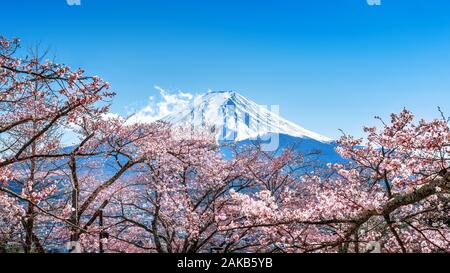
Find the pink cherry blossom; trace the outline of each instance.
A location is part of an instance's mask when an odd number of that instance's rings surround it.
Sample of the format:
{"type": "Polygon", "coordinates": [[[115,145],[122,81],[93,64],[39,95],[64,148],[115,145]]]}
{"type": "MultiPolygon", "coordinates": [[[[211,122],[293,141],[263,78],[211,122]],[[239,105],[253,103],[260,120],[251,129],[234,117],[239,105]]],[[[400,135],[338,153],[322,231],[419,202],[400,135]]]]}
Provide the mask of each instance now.
{"type": "Polygon", "coordinates": [[[76,245],[75,251],[94,252],[190,253],[221,252],[368,252],[375,241],[380,244],[382,252],[450,252],[450,127],[446,118],[416,121],[411,112],[404,110],[398,114],[392,114],[390,122],[380,121],[380,126],[364,127],[366,137],[362,139],[344,135],[337,141],[337,151],[346,162],[324,164],[311,154],[301,154],[291,147],[276,153],[263,152],[258,145],[239,146],[228,143],[219,145],[210,133],[189,128],[176,128],[164,122],[134,123],[110,113],[109,108],[114,93],[108,91],[111,85],[97,76],[87,76],[83,70],[42,60],[38,56],[23,58],[18,57],[19,40],[0,37],[0,244],[7,251],[21,247],[24,252],[45,252],[51,249],[76,245]],[[71,147],[63,147],[62,138],[69,131],[78,139],[71,147]],[[233,155],[223,155],[223,148],[233,155]]]}

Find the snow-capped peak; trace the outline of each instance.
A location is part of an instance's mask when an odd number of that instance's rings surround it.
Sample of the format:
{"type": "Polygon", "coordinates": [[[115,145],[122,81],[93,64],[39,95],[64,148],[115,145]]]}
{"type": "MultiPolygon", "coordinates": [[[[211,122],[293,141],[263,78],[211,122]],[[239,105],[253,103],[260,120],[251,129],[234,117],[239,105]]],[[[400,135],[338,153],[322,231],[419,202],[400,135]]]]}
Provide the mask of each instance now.
{"type": "Polygon", "coordinates": [[[303,128],[293,123],[282,118],[278,114],[278,107],[266,107],[259,105],[252,101],[233,91],[211,91],[199,97],[187,108],[163,118],[163,120],[177,126],[190,126],[196,128],[207,129],[216,134],[218,140],[235,141],[240,141],[250,139],[254,139],[270,134],[282,134],[304,138],[310,138],[322,142],[330,142],[331,139],[303,128]]]}

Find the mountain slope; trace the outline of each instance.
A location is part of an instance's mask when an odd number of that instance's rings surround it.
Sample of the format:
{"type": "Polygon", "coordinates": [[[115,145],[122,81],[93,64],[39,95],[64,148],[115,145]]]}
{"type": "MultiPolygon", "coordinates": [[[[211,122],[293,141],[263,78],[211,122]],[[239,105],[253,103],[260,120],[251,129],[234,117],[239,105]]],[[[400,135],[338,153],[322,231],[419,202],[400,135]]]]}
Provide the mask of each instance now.
{"type": "Polygon", "coordinates": [[[163,120],[177,126],[190,126],[196,128],[207,129],[216,134],[218,141],[241,141],[251,139],[256,139],[271,134],[280,134],[300,138],[309,138],[324,143],[330,143],[332,140],[326,137],[303,128],[293,123],[282,118],[277,114],[271,111],[276,109],[269,109],[247,99],[236,92],[228,91],[217,91],[207,93],[199,98],[189,107],[178,112],[165,117],[163,120]]]}

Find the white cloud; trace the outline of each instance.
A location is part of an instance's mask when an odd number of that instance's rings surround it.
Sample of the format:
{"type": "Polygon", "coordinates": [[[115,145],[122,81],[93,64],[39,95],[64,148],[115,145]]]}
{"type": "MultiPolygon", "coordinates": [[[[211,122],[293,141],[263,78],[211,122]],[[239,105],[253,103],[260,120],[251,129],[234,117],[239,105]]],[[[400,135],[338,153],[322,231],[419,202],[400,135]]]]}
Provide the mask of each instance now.
{"type": "Polygon", "coordinates": [[[178,91],[177,93],[172,93],[169,91],[165,90],[158,86],[154,87],[159,91],[161,99],[157,103],[152,95],[150,98],[147,105],[143,108],[137,111],[131,115],[128,121],[130,123],[149,123],[153,122],[173,113],[179,112],[189,106],[198,96],[187,92],[178,91]]]}
{"type": "MultiPolygon", "coordinates": [[[[115,113],[108,112],[102,115],[102,118],[106,119],[111,118],[120,118],[127,119],[127,124],[146,123],[151,123],[173,113],[180,111],[196,101],[202,95],[196,95],[186,92],[179,91],[176,93],[172,93],[157,86],[154,88],[160,92],[160,98],[156,102],[154,97],[150,95],[147,105],[141,109],[128,114],[128,118],[115,113]]],[[[76,145],[79,141],[78,135],[76,132],[77,128],[74,124],[70,124],[68,127],[64,128],[64,133],[61,141],[64,146],[71,146],[76,145]]]]}

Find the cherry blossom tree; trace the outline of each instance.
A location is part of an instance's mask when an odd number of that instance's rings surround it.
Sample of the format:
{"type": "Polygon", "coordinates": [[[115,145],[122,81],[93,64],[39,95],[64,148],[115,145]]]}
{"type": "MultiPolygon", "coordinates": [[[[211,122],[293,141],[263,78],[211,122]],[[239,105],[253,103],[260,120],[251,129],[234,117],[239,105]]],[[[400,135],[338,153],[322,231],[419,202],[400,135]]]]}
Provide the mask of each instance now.
{"type": "Polygon", "coordinates": [[[437,119],[430,122],[422,120],[417,123],[413,123],[413,115],[405,109],[398,115],[393,114],[390,125],[383,122],[381,130],[374,127],[363,129],[367,134],[367,142],[345,135],[338,142],[338,152],[345,158],[349,160],[347,164],[330,164],[330,169],[335,170],[335,174],[325,178],[319,175],[306,176],[301,179],[300,188],[285,187],[281,199],[268,189],[251,194],[231,193],[236,203],[234,213],[243,218],[241,222],[224,223],[223,230],[256,229],[261,235],[259,240],[274,249],[291,252],[353,252],[372,251],[373,246],[380,244],[383,252],[450,252],[450,234],[449,219],[450,185],[449,160],[450,134],[448,119],[437,119]]]}
{"type": "MultiPolygon", "coordinates": [[[[146,153],[146,158],[143,166],[137,173],[127,178],[125,183],[113,195],[104,211],[106,220],[104,225],[110,237],[103,246],[107,251],[118,252],[158,252],[162,253],[189,252],[220,252],[249,251],[262,248],[256,238],[257,234],[246,231],[221,231],[222,222],[228,221],[231,205],[230,192],[254,192],[266,186],[278,193],[283,185],[295,185],[295,176],[307,166],[303,155],[297,155],[290,149],[277,156],[266,154],[256,147],[248,147],[244,149],[232,149],[235,155],[231,158],[225,158],[213,136],[200,132],[177,128],[172,130],[169,136],[162,142],[164,149],[158,153],[146,153]]],[[[85,235],[86,244],[94,251],[98,244],[92,245],[93,241],[99,242],[97,235],[93,232],[85,235]]]]}
{"type": "Polygon", "coordinates": [[[107,112],[109,100],[114,94],[107,91],[110,85],[97,77],[84,76],[82,70],[72,71],[69,67],[45,60],[37,56],[21,58],[17,56],[20,49],[19,39],[15,39],[11,41],[1,35],[0,40],[0,168],[0,177],[9,185],[0,187],[1,192],[24,202],[27,211],[21,222],[26,234],[24,245],[25,252],[30,252],[33,245],[43,252],[43,248],[34,232],[35,219],[38,215],[36,207],[47,200],[57,185],[53,184],[50,176],[54,174],[51,167],[55,162],[74,153],[65,151],[60,145],[60,136],[71,127],[80,125],[85,119],[95,119],[107,112]],[[107,102],[102,106],[98,103],[107,102]]]}
{"type": "Polygon", "coordinates": [[[100,107],[96,102],[106,101],[115,94],[108,92],[109,84],[105,82],[96,76],[90,77],[84,76],[81,68],[73,72],[69,67],[48,61],[40,63],[38,58],[22,59],[15,56],[20,42],[16,39],[11,42],[1,36],[0,41],[0,95],[0,112],[2,118],[0,122],[0,132],[2,136],[12,138],[11,130],[25,124],[36,123],[39,130],[27,138],[21,140],[21,146],[14,151],[3,152],[3,158],[0,163],[1,167],[17,162],[28,160],[34,157],[57,157],[63,155],[46,153],[47,150],[53,150],[52,147],[42,147],[37,155],[30,155],[27,150],[37,140],[44,137],[47,132],[55,127],[66,128],[71,125],[79,123],[86,119],[90,119],[107,111],[108,106],[100,107]]]}
{"type": "Polygon", "coordinates": [[[109,251],[146,252],[197,252],[210,246],[209,240],[214,237],[217,230],[215,226],[215,210],[219,210],[222,205],[226,200],[223,195],[228,191],[229,185],[236,177],[236,163],[232,161],[226,161],[219,156],[218,146],[212,136],[205,135],[201,132],[195,133],[180,129],[172,129],[161,138],[140,143],[140,149],[143,153],[145,160],[143,165],[126,180],[128,180],[110,200],[109,206],[105,212],[107,220],[108,232],[112,236],[105,245],[109,251]]]}
{"type": "MultiPolygon", "coordinates": [[[[95,156],[86,160],[81,156],[81,160],[75,156],[71,157],[68,165],[70,170],[68,178],[70,193],[70,215],[68,219],[71,224],[71,242],[79,241],[81,237],[98,236],[102,232],[95,224],[99,215],[109,204],[116,194],[122,194],[134,184],[133,177],[142,170],[143,164],[149,155],[161,153],[165,148],[164,144],[169,132],[166,124],[161,123],[145,124],[127,124],[126,120],[119,118],[104,118],[94,123],[84,126],[81,130],[83,134],[93,135],[80,149],[85,153],[95,154],[95,156]]],[[[91,242],[87,244],[92,249],[91,242]]]]}
{"type": "Polygon", "coordinates": [[[359,139],[344,134],[337,142],[337,150],[344,161],[323,166],[314,154],[300,154],[292,147],[271,153],[263,152],[257,144],[244,146],[217,143],[211,133],[185,128],[175,128],[164,122],[136,123],[109,113],[109,105],[114,94],[108,91],[110,85],[96,76],[86,76],[81,69],[74,70],[36,56],[20,58],[19,39],[9,40],[0,35],[0,252],[11,251],[11,245],[20,246],[24,252],[44,252],[70,244],[73,252],[157,252],[161,253],[216,252],[450,252],[450,133],[449,120],[443,114],[441,119],[416,121],[408,110],[392,115],[389,124],[378,118],[382,126],[363,128],[367,138],[359,139]],[[69,136],[74,140],[71,146],[64,145],[61,138],[69,136]]]}

